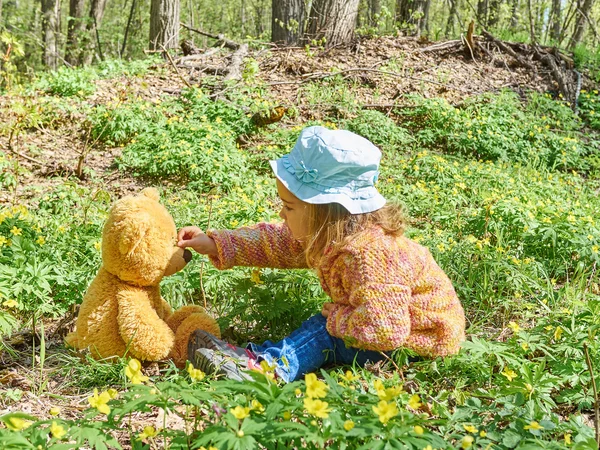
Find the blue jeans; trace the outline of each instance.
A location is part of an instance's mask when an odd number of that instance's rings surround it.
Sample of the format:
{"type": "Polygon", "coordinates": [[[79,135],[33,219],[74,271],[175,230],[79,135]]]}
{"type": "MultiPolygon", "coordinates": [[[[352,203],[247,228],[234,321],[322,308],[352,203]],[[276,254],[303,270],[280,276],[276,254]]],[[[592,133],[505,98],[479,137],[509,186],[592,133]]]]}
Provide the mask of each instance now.
{"type": "Polygon", "coordinates": [[[302,378],[306,373],[310,373],[327,364],[337,364],[341,365],[355,363],[362,366],[368,361],[375,362],[386,358],[380,353],[375,351],[361,350],[346,346],[343,340],[330,335],[326,328],[327,319],[320,314],[318,314],[303,322],[301,326],[287,337],[276,343],[267,341],[260,345],[250,343],[248,347],[257,355],[259,361],[264,359],[268,363],[275,366],[275,373],[286,382],[294,381],[302,378]]]}

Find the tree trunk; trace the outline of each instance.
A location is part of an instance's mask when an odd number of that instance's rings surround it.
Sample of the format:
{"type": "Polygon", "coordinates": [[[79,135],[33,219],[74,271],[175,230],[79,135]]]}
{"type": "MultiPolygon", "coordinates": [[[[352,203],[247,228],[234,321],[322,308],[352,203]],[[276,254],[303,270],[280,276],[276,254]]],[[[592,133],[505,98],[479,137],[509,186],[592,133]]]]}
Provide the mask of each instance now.
{"type": "Polygon", "coordinates": [[[500,10],[501,0],[490,0],[488,10],[488,17],[487,19],[488,27],[494,27],[498,23],[500,14],[500,10]]]}
{"type": "Polygon", "coordinates": [[[400,28],[410,28],[415,34],[419,34],[427,28],[429,12],[430,0],[396,0],[396,12],[395,16],[397,24],[400,28]]]}
{"type": "Polygon", "coordinates": [[[150,32],[150,49],[153,50],[175,48],[179,47],[179,28],[180,6],[179,0],[151,0],[151,7],[150,32]]]}
{"type": "Polygon", "coordinates": [[[487,28],[488,26],[488,22],[487,18],[488,14],[488,0],[479,0],[477,6],[477,21],[482,25],[487,28]]]}
{"type": "Polygon", "coordinates": [[[77,65],[80,58],[80,52],[79,41],[85,30],[85,23],[83,19],[84,15],[84,8],[85,0],[70,0],[69,11],[69,15],[67,23],[68,30],[67,31],[66,60],[70,65],[77,65]]]}
{"type": "Polygon", "coordinates": [[[450,10],[446,26],[445,34],[448,38],[454,34],[455,23],[458,7],[459,9],[459,0],[450,0],[450,10]]]}
{"type": "Polygon", "coordinates": [[[279,44],[290,46],[298,45],[302,36],[302,26],[304,22],[305,12],[304,0],[272,0],[272,42],[279,44]]]}
{"type": "Polygon", "coordinates": [[[572,50],[581,42],[585,29],[586,24],[593,4],[593,0],[584,0],[583,6],[579,7],[579,1],[578,4],[578,9],[576,13],[577,17],[575,24],[574,31],[569,44],[569,48],[572,50]]]}
{"type": "Polygon", "coordinates": [[[58,44],[57,35],[58,13],[60,0],[42,0],[42,23],[44,47],[43,58],[43,63],[49,68],[53,70],[57,70],[58,56],[58,44]]]}
{"type": "Polygon", "coordinates": [[[561,0],[552,0],[552,9],[551,14],[552,20],[550,24],[550,34],[551,38],[554,42],[558,41],[560,37],[561,25],[561,0]]]}
{"type": "Polygon", "coordinates": [[[101,24],[105,9],[107,0],[91,0],[89,17],[85,35],[83,40],[83,50],[80,56],[80,63],[83,65],[88,65],[92,63],[95,53],[94,48],[101,54],[101,50],[98,44],[98,30],[101,24]]]}
{"type": "Polygon", "coordinates": [[[307,31],[305,37],[309,42],[313,40],[320,41],[329,47],[341,44],[348,43],[352,38],[354,34],[358,12],[358,8],[360,0],[313,0],[312,6],[308,21],[307,31]]]}
{"type": "Polygon", "coordinates": [[[369,24],[372,28],[377,26],[377,21],[379,13],[380,15],[381,9],[381,0],[369,0],[369,24]]]}
{"type": "Polygon", "coordinates": [[[518,25],[518,12],[519,0],[512,0],[510,26],[512,30],[516,30],[516,29],[518,25]]]}

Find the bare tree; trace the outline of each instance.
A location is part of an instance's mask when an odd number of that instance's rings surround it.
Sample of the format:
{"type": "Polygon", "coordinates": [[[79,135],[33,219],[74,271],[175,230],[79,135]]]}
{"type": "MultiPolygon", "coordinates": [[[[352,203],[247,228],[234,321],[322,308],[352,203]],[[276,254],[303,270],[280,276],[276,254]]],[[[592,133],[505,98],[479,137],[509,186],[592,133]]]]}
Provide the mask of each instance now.
{"type": "Polygon", "coordinates": [[[58,35],[57,37],[60,4],[60,0],[41,0],[42,12],[42,26],[44,47],[43,58],[43,63],[49,68],[56,71],[58,60],[58,35]]]}
{"type": "Polygon", "coordinates": [[[179,45],[179,30],[180,4],[179,0],[151,0],[151,7],[150,32],[150,49],[154,50],[161,49],[177,48],[179,45]]]}
{"type": "Polygon", "coordinates": [[[272,42],[291,46],[299,44],[302,35],[305,16],[305,7],[304,0],[272,0],[272,42]]]}
{"type": "Polygon", "coordinates": [[[85,30],[84,9],[85,0],[70,0],[69,5],[69,16],[67,20],[67,35],[66,54],[65,58],[68,63],[72,65],[77,65],[80,59],[80,52],[79,41],[85,30]]]}
{"type": "Polygon", "coordinates": [[[359,0],[313,0],[308,22],[305,38],[311,40],[324,41],[328,47],[349,42],[353,37],[356,26],[358,12],[359,0]]]}
{"type": "Polygon", "coordinates": [[[577,0],[577,18],[575,24],[574,31],[569,44],[569,48],[572,49],[580,43],[582,39],[585,30],[586,24],[589,20],[589,15],[593,5],[593,0],[584,0],[583,5],[581,5],[580,0],[577,0]]]}

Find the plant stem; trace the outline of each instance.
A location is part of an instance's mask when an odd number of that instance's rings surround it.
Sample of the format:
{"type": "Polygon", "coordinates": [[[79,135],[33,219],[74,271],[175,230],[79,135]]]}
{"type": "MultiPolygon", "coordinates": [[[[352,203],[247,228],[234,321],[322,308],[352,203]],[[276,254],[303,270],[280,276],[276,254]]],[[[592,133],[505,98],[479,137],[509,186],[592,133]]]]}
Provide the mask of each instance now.
{"type": "Polygon", "coordinates": [[[597,389],[592,364],[587,345],[587,343],[583,343],[583,348],[585,356],[588,369],[590,373],[592,385],[594,397],[594,422],[595,430],[596,442],[600,442],[600,434],[599,411],[599,406],[597,389]]]}
{"type": "MultiPolygon", "coordinates": [[[[203,278],[205,262],[205,259],[203,259],[200,266],[200,286],[203,302],[204,307],[206,310],[207,306],[206,296],[203,284],[203,278]]],[[[213,204],[213,199],[209,192],[208,199],[209,197],[209,206],[208,219],[206,229],[207,231],[210,227],[211,220],[213,204]]]]}

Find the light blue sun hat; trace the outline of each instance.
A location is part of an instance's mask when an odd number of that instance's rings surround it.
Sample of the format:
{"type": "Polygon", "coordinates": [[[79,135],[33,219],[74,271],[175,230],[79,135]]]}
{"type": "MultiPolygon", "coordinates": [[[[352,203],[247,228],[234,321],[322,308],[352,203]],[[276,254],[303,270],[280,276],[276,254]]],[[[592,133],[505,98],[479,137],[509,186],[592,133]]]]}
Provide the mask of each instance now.
{"type": "Polygon", "coordinates": [[[352,214],[373,212],[384,206],[386,200],[374,186],[379,174],[380,150],[368,140],[347,130],[332,130],[319,126],[314,126],[303,129],[290,153],[270,162],[272,168],[276,176],[289,191],[301,200],[311,204],[339,203],[352,214]]]}

